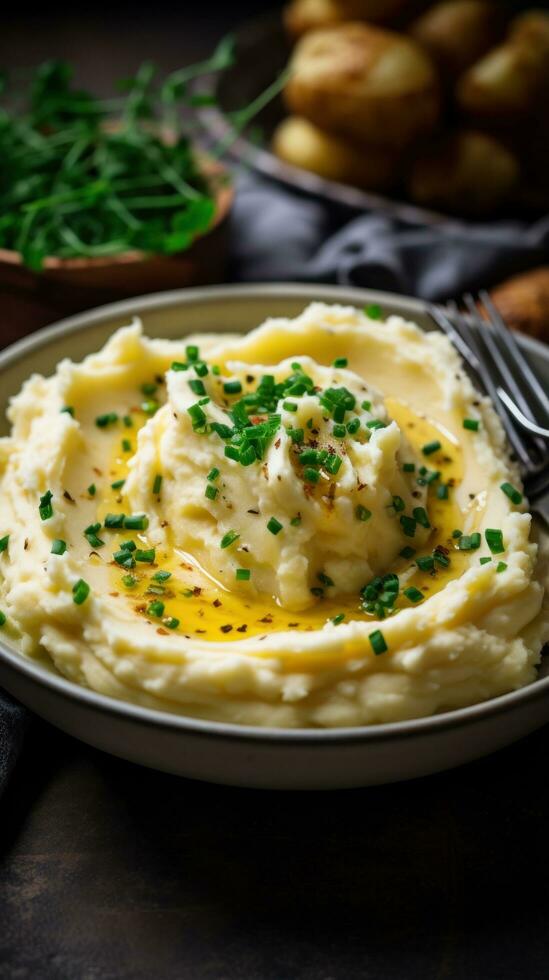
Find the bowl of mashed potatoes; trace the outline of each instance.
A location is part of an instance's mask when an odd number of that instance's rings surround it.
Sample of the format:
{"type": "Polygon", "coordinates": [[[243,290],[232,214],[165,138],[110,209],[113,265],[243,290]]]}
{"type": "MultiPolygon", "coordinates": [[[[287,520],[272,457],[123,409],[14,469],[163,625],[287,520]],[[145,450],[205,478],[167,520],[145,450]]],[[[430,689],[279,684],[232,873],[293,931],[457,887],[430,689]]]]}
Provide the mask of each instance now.
{"type": "MultiPolygon", "coordinates": [[[[0,355],[8,419],[0,445],[0,683],[59,727],[117,755],[184,775],[246,785],[313,788],[360,785],[423,774],[482,755],[549,719],[548,681],[543,677],[542,649],[549,636],[545,534],[535,527],[494,408],[474,387],[446,336],[429,329],[421,303],[366,291],[295,285],[188,290],[105,307],[37,334],[0,355]]],[[[527,346],[548,374],[549,359],[541,345],[527,346]]]]}

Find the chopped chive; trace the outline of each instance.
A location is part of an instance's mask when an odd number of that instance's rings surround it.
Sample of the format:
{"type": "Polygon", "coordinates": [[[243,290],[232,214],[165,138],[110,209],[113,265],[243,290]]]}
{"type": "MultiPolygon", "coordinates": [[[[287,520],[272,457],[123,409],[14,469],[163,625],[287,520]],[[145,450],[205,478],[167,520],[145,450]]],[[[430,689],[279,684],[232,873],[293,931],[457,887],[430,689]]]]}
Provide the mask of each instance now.
{"type": "Polygon", "coordinates": [[[171,364],[170,369],[175,372],[179,372],[182,371],[187,370],[188,366],[186,362],[174,361],[171,364]]]}
{"type": "Polygon", "coordinates": [[[325,470],[327,470],[330,474],[335,475],[337,474],[342,464],[343,460],[339,455],[335,454],[330,454],[323,464],[325,470]]]}
{"type": "Polygon", "coordinates": [[[221,540],[220,545],[221,548],[224,549],[228,547],[234,543],[240,536],[240,534],[234,530],[230,530],[224,534],[221,540]]]}
{"type": "Polygon", "coordinates": [[[422,453],[425,455],[430,455],[438,451],[442,448],[441,441],[435,440],[431,442],[426,444],[422,448],[422,453]]]}
{"type": "Polygon", "coordinates": [[[399,553],[400,557],[406,559],[410,559],[415,555],[416,551],[415,549],[409,546],[405,546],[399,553]]]}
{"type": "Polygon", "coordinates": [[[132,445],[130,440],[125,438],[126,439],[123,439],[121,444],[122,446],[122,450],[125,452],[131,452],[132,450],[132,445]]]}
{"type": "Polygon", "coordinates": [[[504,552],[505,550],[503,539],[502,531],[498,529],[486,529],[485,534],[486,542],[492,554],[499,554],[504,552]]]}
{"type": "Polygon", "coordinates": [[[155,547],[148,549],[136,549],[134,553],[135,560],[138,562],[152,564],[155,562],[155,547]]]}
{"type": "Polygon", "coordinates": [[[366,421],[366,425],[368,429],[380,429],[386,427],[386,423],[378,419],[374,419],[367,422],[366,421]]]}
{"type": "Polygon", "coordinates": [[[361,404],[361,408],[366,411],[370,411],[371,409],[371,401],[367,400],[363,400],[361,404]]]}
{"type": "Polygon", "coordinates": [[[129,552],[132,552],[136,550],[136,545],[134,541],[130,540],[123,542],[120,546],[121,550],[125,550],[129,552]]]}
{"type": "Polygon", "coordinates": [[[140,390],[143,395],[147,397],[154,396],[158,388],[157,384],[153,382],[146,382],[141,385],[140,390]]]}
{"type": "Polygon", "coordinates": [[[403,591],[405,596],[411,601],[415,603],[422,601],[424,597],[423,593],[414,586],[407,587],[403,591]]]}
{"type": "Polygon", "coordinates": [[[122,582],[126,588],[132,588],[138,583],[138,579],[134,576],[130,574],[122,576],[122,582]]]}
{"type": "Polygon", "coordinates": [[[320,476],[319,471],[309,467],[305,467],[303,471],[303,477],[304,481],[310,483],[315,484],[319,482],[320,476]]]}
{"type": "Polygon", "coordinates": [[[334,424],[332,431],[335,438],[343,438],[347,433],[347,429],[345,425],[340,423],[334,424]]]}
{"type": "MultiPolygon", "coordinates": [[[[197,430],[205,426],[206,420],[206,416],[201,407],[197,404],[194,404],[187,408],[187,411],[191,418],[193,430],[197,430]]],[[[212,429],[214,429],[214,425],[212,423],[212,429]]]]}
{"type": "Polygon", "coordinates": [[[345,613],[340,613],[335,616],[331,620],[333,624],[337,626],[338,625],[345,619],[345,613]]]}
{"type": "Polygon", "coordinates": [[[500,485],[500,489],[509,497],[513,504],[518,505],[522,502],[523,497],[519,490],[514,487],[513,485],[508,482],[505,482],[500,485]]]}
{"type": "Polygon", "coordinates": [[[124,529],[132,530],[146,530],[149,525],[149,518],[144,514],[133,515],[125,516],[123,522],[124,529]]]}
{"type": "Polygon", "coordinates": [[[242,466],[248,466],[255,462],[257,458],[256,450],[252,444],[244,448],[241,448],[240,452],[239,461],[242,466]]]}
{"type": "Polygon", "coordinates": [[[405,508],[405,503],[401,496],[396,495],[392,497],[392,503],[391,505],[397,513],[403,511],[405,508]]]}
{"type": "Polygon", "coordinates": [[[348,365],[348,359],[345,357],[339,357],[335,359],[333,363],[333,367],[338,368],[346,368],[348,365]]]}
{"type": "Polygon", "coordinates": [[[205,377],[209,373],[207,364],[203,361],[199,361],[193,365],[196,375],[200,377],[205,377]]]}
{"type": "Polygon", "coordinates": [[[185,353],[188,361],[193,362],[199,359],[199,350],[198,346],[194,345],[187,345],[185,349],[185,353]]]}
{"type": "Polygon", "coordinates": [[[283,528],[283,525],[275,517],[271,517],[267,523],[267,528],[273,535],[277,535],[283,528]]]}
{"type": "Polygon", "coordinates": [[[377,304],[368,304],[364,309],[365,314],[371,319],[375,320],[379,320],[382,316],[382,312],[381,307],[377,304]]]}
{"type": "Polygon", "coordinates": [[[118,420],[118,414],[114,412],[105,413],[96,417],[95,422],[96,426],[100,428],[105,428],[117,422],[118,420]]]}
{"type": "Polygon", "coordinates": [[[123,487],[125,483],[125,479],[120,479],[111,483],[111,488],[115,490],[119,490],[123,487]]]}
{"type": "Polygon", "coordinates": [[[434,566],[434,559],[432,555],[427,556],[421,556],[417,557],[415,561],[418,568],[423,571],[429,571],[433,570],[434,566]]]}
{"type": "Polygon", "coordinates": [[[105,543],[102,539],[98,537],[97,533],[101,527],[101,523],[96,523],[92,525],[85,529],[84,534],[88,542],[92,548],[98,548],[103,547],[105,543]]]}
{"type": "Polygon", "coordinates": [[[133,421],[130,415],[125,415],[123,418],[123,422],[125,427],[129,428],[133,427],[133,421]]]}
{"type": "Polygon", "coordinates": [[[3,627],[6,623],[7,619],[5,613],[2,611],[0,611],[0,627],[3,627]]]}
{"type": "Polygon", "coordinates": [[[4,552],[7,550],[9,542],[10,535],[8,533],[7,535],[1,538],[0,541],[0,553],[4,552]]]}
{"type": "Polygon", "coordinates": [[[82,605],[88,597],[90,592],[90,586],[83,579],[79,579],[73,586],[72,590],[73,596],[73,602],[77,605],[82,605]]]}
{"type": "Polygon", "coordinates": [[[96,495],[96,485],[93,483],[89,485],[87,489],[87,493],[92,497],[96,495]]]}
{"type": "Polygon", "coordinates": [[[472,431],[479,431],[479,420],[468,418],[463,418],[463,428],[472,431]]]}
{"type": "Polygon", "coordinates": [[[359,430],[360,426],[360,420],[357,416],[348,422],[346,426],[348,434],[355,434],[359,430]]]}
{"type": "Polygon", "coordinates": [[[224,382],[223,387],[224,393],[229,394],[239,394],[242,390],[242,383],[238,380],[232,380],[230,381],[224,382]]]}
{"type": "Polygon", "coordinates": [[[300,525],[302,520],[301,515],[297,515],[290,520],[290,525],[294,527],[296,527],[300,525]]]}
{"type": "Polygon", "coordinates": [[[297,403],[289,401],[284,401],[283,404],[283,408],[287,411],[294,413],[296,413],[298,409],[298,407],[297,403]]]}
{"type": "Polygon", "coordinates": [[[304,436],[304,432],[303,428],[288,428],[286,431],[292,442],[297,444],[302,443],[304,436]]]}
{"type": "Polygon", "coordinates": [[[61,408],[60,412],[63,413],[69,414],[70,416],[74,418],[75,412],[74,407],[72,406],[65,406],[61,408]]]}
{"type": "Polygon", "coordinates": [[[418,524],[427,529],[431,527],[428,516],[426,510],[422,507],[415,507],[412,512],[414,518],[418,524]]]}
{"type": "Polygon", "coordinates": [[[479,559],[480,564],[483,565],[491,562],[493,560],[488,556],[484,556],[479,559]]]}
{"type": "Polygon", "coordinates": [[[219,491],[217,487],[216,487],[211,484],[207,484],[205,491],[205,497],[211,500],[215,500],[217,496],[219,491]]]}
{"type": "Polygon", "coordinates": [[[113,554],[113,559],[118,565],[126,569],[131,569],[135,567],[136,562],[131,552],[125,549],[121,549],[113,554]]]}
{"type": "Polygon", "coordinates": [[[153,495],[159,495],[161,491],[162,483],[163,478],[161,474],[157,474],[154,479],[152,490],[153,495]]]}
{"type": "Polygon", "coordinates": [[[160,570],[152,575],[152,580],[163,583],[172,577],[172,573],[164,570],[160,570]]]}
{"type": "Polygon", "coordinates": [[[150,615],[156,618],[161,618],[164,613],[165,607],[164,603],[160,600],[154,600],[149,603],[147,610],[148,615],[150,615]]]}
{"type": "Polygon", "coordinates": [[[436,495],[438,499],[445,500],[449,499],[449,487],[445,484],[440,484],[437,489],[436,495]]]}
{"type": "Polygon", "coordinates": [[[192,392],[197,395],[206,395],[206,390],[204,384],[200,379],[190,379],[187,383],[192,392]]]}
{"type": "Polygon", "coordinates": [[[404,473],[405,472],[411,472],[411,473],[415,472],[415,463],[411,463],[407,462],[409,463],[404,463],[402,468],[404,473]]]}
{"type": "Polygon", "coordinates": [[[212,365],[211,367],[211,371],[213,375],[218,376],[221,374],[221,369],[219,365],[212,365]]]}
{"type": "Polygon", "coordinates": [[[237,581],[249,581],[251,576],[251,569],[241,568],[236,569],[235,577],[237,581]]]}
{"type": "Polygon", "coordinates": [[[461,537],[463,533],[460,529],[455,529],[452,531],[452,535],[451,535],[453,539],[456,539],[461,537]]]}
{"type": "Polygon", "coordinates": [[[481,541],[480,533],[476,532],[470,535],[462,535],[459,540],[459,549],[466,551],[475,550],[480,547],[481,541]]]}
{"type": "Polygon", "coordinates": [[[435,563],[442,567],[446,568],[450,566],[450,561],[449,557],[439,550],[435,549],[433,552],[433,556],[435,563]]]}
{"type": "Polygon", "coordinates": [[[496,572],[499,573],[503,572],[507,568],[507,564],[503,561],[499,561],[496,568],[496,572]]]}
{"type": "Polygon", "coordinates": [[[240,460],[240,450],[236,446],[226,445],[224,451],[224,455],[228,458],[238,461],[240,460]]]}
{"type": "Polygon", "coordinates": [[[51,553],[57,555],[63,555],[67,549],[67,545],[65,541],[61,539],[56,539],[52,542],[51,553]]]}
{"type": "Polygon", "coordinates": [[[383,634],[381,630],[375,630],[369,634],[369,640],[373,651],[375,655],[379,655],[387,651],[388,648],[383,634]]]}
{"type": "Polygon", "coordinates": [[[124,526],[125,515],[123,513],[119,514],[112,514],[110,513],[105,516],[104,523],[105,528],[111,529],[116,528],[120,528],[124,526]]]}
{"type": "Polygon", "coordinates": [[[180,620],[176,617],[168,617],[163,620],[164,625],[169,629],[174,630],[178,628],[180,624],[180,620]]]}
{"type": "Polygon", "coordinates": [[[220,474],[220,470],[216,467],[213,467],[209,472],[207,476],[207,480],[210,481],[214,481],[218,478],[220,474]]]}
{"type": "Polygon", "coordinates": [[[160,407],[160,403],[155,400],[146,400],[141,403],[141,409],[146,415],[153,416],[157,412],[160,407]]]}
{"type": "Polygon", "coordinates": [[[414,537],[417,525],[417,521],[412,517],[405,515],[400,515],[400,521],[404,534],[409,537],[414,537]]]}
{"type": "Polygon", "coordinates": [[[41,520],[45,521],[53,516],[53,509],[52,502],[53,496],[52,492],[48,490],[45,494],[41,496],[39,506],[39,513],[41,520]]]}

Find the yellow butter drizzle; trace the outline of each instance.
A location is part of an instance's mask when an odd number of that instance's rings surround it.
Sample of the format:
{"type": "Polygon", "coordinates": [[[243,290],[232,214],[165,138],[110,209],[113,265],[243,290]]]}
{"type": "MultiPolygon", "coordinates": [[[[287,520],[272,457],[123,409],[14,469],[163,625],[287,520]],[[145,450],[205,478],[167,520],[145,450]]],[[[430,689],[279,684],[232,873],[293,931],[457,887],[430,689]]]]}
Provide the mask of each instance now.
{"type": "MultiPolygon", "coordinates": [[[[239,582],[236,591],[231,592],[215,581],[189,556],[172,547],[157,547],[154,566],[138,563],[135,569],[127,571],[113,563],[110,570],[112,600],[122,602],[159,633],[217,642],[231,641],[285,630],[307,632],[320,629],[329,621],[344,613],[344,622],[355,620],[372,622],[376,617],[363,611],[359,595],[320,598],[309,610],[293,614],[282,608],[270,596],[257,596],[246,582],[239,582]],[[150,603],[160,600],[165,606],[161,618],[150,614],[150,603]],[[153,580],[153,576],[159,570],[170,572],[172,576],[162,584],[153,580]],[[179,626],[173,631],[167,628],[165,619],[179,619],[179,626]],[[137,581],[130,589],[121,580],[131,574],[137,581]]],[[[430,470],[437,469],[442,476],[430,486],[427,509],[433,530],[421,554],[428,554],[439,545],[447,550],[451,561],[448,569],[437,566],[434,573],[422,571],[415,566],[414,559],[399,558],[389,570],[401,577],[401,592],[394,610],[414,605],[402,593],[403,587],[414,586],[427,598],[444,588],[449,581],[459,577],[474,559],[475,552],[461,552],[452,530],[462,527],[464,516],[454,499],[454,490],[463,478],[461,448],[455,437],[435,421],[414,413],[407,404],[389,397],[386,404],[390,417],[395,419],[416,454],[416,468],[423,464],[430,470]],[[441,449],[429,456],[422,455],[422,446],[435,440],[441,442],[441,449]],[[442,483],[450,484],[450,499],[437,499],[436,489],[442,483]]],[[[102,521],[108,512],[128,511],[124,498],[124,489],[114,490],[109,486],[98,501],[97,521],[102,521]]],[[[131,454],[122,451],[118,432],[109,470],[110,483],[126,478],[131,454]]],[[[107,544],[110,552],[116,551],[124,541],[134,540],[138,548],[151,548],[145,531],[111,532],[107,544]]],[[[133,413],[134,426],[123,433],[131,439],[134,452],[137,432],[147,419],[140,413],[133,413]]],[[[414,538],[405,540],[414,548],[414,538]]]]}

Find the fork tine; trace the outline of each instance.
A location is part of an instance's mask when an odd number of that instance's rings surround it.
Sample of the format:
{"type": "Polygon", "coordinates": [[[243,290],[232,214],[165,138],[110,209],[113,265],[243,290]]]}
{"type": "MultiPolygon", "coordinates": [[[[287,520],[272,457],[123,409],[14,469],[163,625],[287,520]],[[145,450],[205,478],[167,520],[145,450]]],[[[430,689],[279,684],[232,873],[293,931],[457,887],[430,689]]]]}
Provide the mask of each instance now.
{"type": "Polygon", "coordinates": [[[495,306],[486,290],[481,290],[479,294],[480,298],[489,314],[495,329],[513,358],[515,363],[519,366],[538,402],[547,421],[549,421],[549,400],[538,379],[532,370],[528,361],[521,350],[512,332],[495,306]]]}
{"type": "Polygon", "coordinates": [[[436,323],[451,337],[451,333],[448,329],[448,324],[459,337],[461,342],[459,346],[460,354],[463,347],[469,347],[472,351],[477,365],[475,369],[487,394],[489,395],[502,423],[510,443],[525,471],[531,472],[532,466],[532,461],[508,414],[499,399],[495,385],[480,352],[478,339],[470,328],[462,314],[456,308],[452,310],[452,314],[455,318],[455,322],[451,323],[445,315],[437,308],[430,304],[428,308],[436,323]]]}
{"type": "MultiPolygon", "coordinates": [[[[495,340],[494,333],[489,327],[493,325],[491,319],[491,310],[484,304],[489,315],[489,325],[483,323],[473,297],[470,293],[463,296],[463,300],[473,321],[482,331],[481,335],[507,388],[524,415],[532,421],[536,421],[532,408],[526,399],[499,348],[495,340]]],[[[499,330],[497,335],[501,336],[499,330]]]]}
{"type": "Polygon", "coordinates": [[[433,304],[429,304],[428,309],[430,315],[446,334],[472,369],[478,374],[480,367],[478,359],[470,348],[457,331],[450,320],[446,315],[441,307],[438,307],[433,304]]]}

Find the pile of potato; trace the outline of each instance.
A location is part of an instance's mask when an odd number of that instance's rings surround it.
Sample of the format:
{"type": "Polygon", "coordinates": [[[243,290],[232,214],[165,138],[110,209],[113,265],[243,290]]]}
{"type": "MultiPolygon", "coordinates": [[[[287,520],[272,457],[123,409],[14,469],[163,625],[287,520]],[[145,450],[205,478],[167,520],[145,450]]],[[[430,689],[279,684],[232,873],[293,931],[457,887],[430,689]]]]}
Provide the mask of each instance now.
{"type": "Polygon", "coordinates": [[[511,18],[501,3],[484,0],[444,0],[431,6],[409,21],[419,4],[408,0],[294,0],[284,13],[287,30],[296,41],[284,94],[291,115],[280,124],[273,137],[274,150],[281,159],[331,179],[374,191],[405,194],[420,206],[467,216],[489,216],[505,205],[539,212],[549,205],[549,13],[533,10],[511,18]],[[387,24],[400,26],[399,32],[387,29],[387,24]]]}

